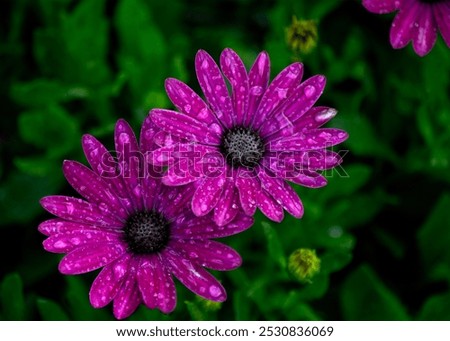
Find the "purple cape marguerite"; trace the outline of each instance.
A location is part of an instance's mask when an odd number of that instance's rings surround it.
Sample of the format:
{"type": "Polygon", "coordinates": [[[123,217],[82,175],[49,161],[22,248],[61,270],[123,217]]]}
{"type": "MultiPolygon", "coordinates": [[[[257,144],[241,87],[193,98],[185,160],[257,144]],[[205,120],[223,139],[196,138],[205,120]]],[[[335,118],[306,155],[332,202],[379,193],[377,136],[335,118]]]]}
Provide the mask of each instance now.
{"type": "Polygon", "coordinates": [[[201,50],[197,53],[195,61],[196,74],[207,103],[185,84],[177,79],[166,79],[166,90],[169,97],[178,110],[153,109],[150,113],[153,122],[167,134],[166,138],[159,138],[165,145],[151,153],[150,163],[169,166],[162,183],[173,186],[195,183],[196,189],[192,199],[192,210],[199,217],[213,211],[214,221],[221,226],[232,220],[241,208],[248,215],[253,215],[258,207],[270,220],[281,221],[284,215],[283,209],[299,219],[304,211],[300,198],[286,180],[303,186],[315,188],[324,186],[327,181],[320,171],[338,166],[342,158],[336,153],[325,148],[341,143],[349,136],[346,132],[338,129],[320,127],[336,115],[336,109],[321,106],[313,107],[325,88],[325,76],[317,75],[302,82],[303,64],[293,63],[280,72],[269,86],[270,68],[269,55],[265,52],[260,53],[248,74],[242,61],[234,51],[228,48],[221,53],[220,60],[221,71],[208,52],[201,50]],[[231,97],[228,92],[226,82],[222,74],[227,78],[231,86],[231,97]]]}
{"type": "Polygon", "coordinates": [[[446,44],[450,47],[450,0],[363,0],[363,6],[372,13],[383,14],[398,11],[390,29],[390,41],[392,46],[397,49],[405,47],[411,40],[414,51],[420,56],[423,56],[429,53],[436,42],[437,36],[437,30],[439,29],[446,44]]]}
{"type": "Polygon", "coordinates": [[[65,161],[63,167],[65,177],[75,190],[87,200],[65,196],[49,196],[42,199],[41,204],[46,210],[58,217],[39,224],[39,231],[49,237],[42,243],[47,251],[68,254],[60,261],[59,268],[60,273],[72,275],[84,273],[103,268],[93,283],[89,295],[92,306],[96,308],[104,307],[113,301],[113,313],[117,319],[127,318],[142,302],[150,309],[158,309],[165,313],[173,311],[176,305],[176,292],[172,275],[193,292],[207,299],[220,302],[226,300],[226,292],[222,286],[204,267],[216,270],[231,270],[241,265],[241,258],[231,247],[209,239],[230,236],[251,227],[252,219],[240,212],[234,222],[222,227],[217,226],[209,216],[199,217],[193,215],[188,204],[192,194],[190,187],[167,187],[162,184],[157,169],[146,169],[143,155],[154,148],[154,137],[158,130],[147,117],[142,127],[139,146],[133,131],[124,119],[118,121],[115,130],[115,148],[119,156],[117,161],[94,136],[84,135],[82,144],[87,159],[93,170],[75,161],[65,161]]]}

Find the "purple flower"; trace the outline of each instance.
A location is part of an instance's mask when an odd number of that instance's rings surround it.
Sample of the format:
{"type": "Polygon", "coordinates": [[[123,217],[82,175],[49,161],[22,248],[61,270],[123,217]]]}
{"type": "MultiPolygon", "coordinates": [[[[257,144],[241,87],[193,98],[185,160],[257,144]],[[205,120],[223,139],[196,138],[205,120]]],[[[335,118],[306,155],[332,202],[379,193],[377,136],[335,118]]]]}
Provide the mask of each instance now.
{"type": "Polygon", "coordinates": [[[63,167],[65,177],[75,190],[87,200],[65,196],[48,196],[41,200],[42,207],[58,217],[41,223],[38,230],[49,237],[42,243],[47,251],[67,254],[59,263],[59,271],[64,274],[80,274],[103,268],[93,283],[89,295],[92,306],[96,308],[104,307],[113,301],[113,311],[116,318],[121,319],[129,317],[142,301],[148,308],[158,309],[165,313],[173,311],[176,305],[176,293],[172,275],[193,292],[207,299],[220,302],[226,300],[226,292],[222,286],[204,267],[216,270],[231,270],[241,265],[241,258],[232,248],[209,239],[229,236],[251,227],[252,219],[240,212],[234,222],[219,228],[209,216],[197,217],[191,213],[188,203],[192,195],[191,185],[183,187],[167,187],[162,184],[157,169],[145,169],[144,154],[154,148],[154,138],[158,130],[147,117],[142,127],[139,146],[133,131],[125,121],[118,120],[115,131],[115,148],[119,156],[118,161],[93,136],[85,135],[82,142],[85,155],[93,170],[75,161],[65,161],[63,167]]]}
{"type": "Polygon", "coordinates": [[[151,153],[151,162],[157,165],[169,166],[162,182],[173,187],[194,182],[196,189],[191,202],[194,215],[203,216],[213,211],[213,219],[220,227],[233,219],[241,207],[247,215],[253,215],[257,207],[269,218],[275,221],[282,221],[285,210],[299,219],[303,214],[303,206],[296,192],[285,180],[307,187],[323,187],[328,181],[318,171],[333,168],[341,162],[339,154],[325,149],[343,141],[349,136],[343,130],[320,127],[336,115],[336,110],[326,107],[313,107],[325,88],[325,76],[315,75],[301,83],[303,72],[303,65],[299,63],[290,64],[269,84],[270,66],[269,55],[265,52],[260,53],[248,74],[238,55],[232,49],[225,49],[220,56],[221,71],[209,54],[201,50],[196,54],[195,65],[198,80],[208,103],[204,102],[193,90],[179,80],[166,79],[166,92],[178,111],[155,109],[150,112],[150,116],[155,124],[166,132],[165,145],[151,153]],[[228,92],[223,73],[231,85],[231,97],[228,92]]]}
{"type": "Polygon", "coordinates": [[[363,6],[372,13],[383,14],[396,11],[399,11],[392,24],[390,34],[390,41],[392,46],[396,49],[403,48],[411,41],[415,52],[420,56],[424,56],[430,52],[436,41],[438,27],[446,44],[450,47],[450,0],[363,0],[363,6]]]}

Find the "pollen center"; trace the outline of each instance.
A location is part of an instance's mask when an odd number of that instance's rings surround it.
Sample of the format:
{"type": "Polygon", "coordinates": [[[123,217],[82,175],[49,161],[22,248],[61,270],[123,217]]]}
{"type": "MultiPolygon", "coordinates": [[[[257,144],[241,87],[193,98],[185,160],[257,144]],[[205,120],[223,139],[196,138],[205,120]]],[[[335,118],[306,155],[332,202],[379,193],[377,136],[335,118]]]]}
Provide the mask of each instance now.
{"type": "Polygon", "coordinates": [[[150,254],[155,253],[164,249],[168,242],[170,235],[170,228],[169,223],[163,215],[154,211],[142,211],[132,214],[126,221],[124,229],[124,239],[128,246],[130,251],[135,254],[150,254]]]}
{"type": "Polygon", "coordinates": [[[225,132],[222,138],[221,150],[227,161],[232,167],[236,168],[240,166],[252,169],[257,165],[264,154],[265,150],[263,141],[257,132],[249,128],[238,126],[226,131],[225,132]]]}

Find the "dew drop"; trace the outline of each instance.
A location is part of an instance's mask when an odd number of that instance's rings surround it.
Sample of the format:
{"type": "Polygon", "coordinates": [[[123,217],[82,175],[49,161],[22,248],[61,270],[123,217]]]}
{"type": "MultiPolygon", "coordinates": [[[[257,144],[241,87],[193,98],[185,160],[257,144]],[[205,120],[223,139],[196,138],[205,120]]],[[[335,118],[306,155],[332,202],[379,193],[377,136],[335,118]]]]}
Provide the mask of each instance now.
{"type": "Polygon", "coordinates": [[[264,89],[260,86],[254,86],[250,88],[250,94],[253,95],[258,96],[262,94],[263,90],[264,89]]]}
{"type": "Polygon", "coordinates": [[[53,246],[54,246],[54,248],[58,249],[62,249],[66,247],[67,245],[68,244],[62,241],[58,241],[56,242],[55,242],[53,246]]]}
{"type": "Polygon", "coordinates": [[[335,109],[326,109],[316,114],[314,118],[316,122],[321,123],[329,120],[335,116],[337,112],[335,109]]]}
{"type": "Polygon", "coordinates": [[[221,295],[221,291],[220,288],[214,285],[211,285],[209,289],[209,293],[212,295],[210,296],[217,297],[221,295]]]}
{"type": "Polygon", "coordinates": [[[306,96],[306,97],[310,98],[311,97],[315,94],[316,90],[314,86],[309,85],[305,87],[304,92],[306,96]]]}

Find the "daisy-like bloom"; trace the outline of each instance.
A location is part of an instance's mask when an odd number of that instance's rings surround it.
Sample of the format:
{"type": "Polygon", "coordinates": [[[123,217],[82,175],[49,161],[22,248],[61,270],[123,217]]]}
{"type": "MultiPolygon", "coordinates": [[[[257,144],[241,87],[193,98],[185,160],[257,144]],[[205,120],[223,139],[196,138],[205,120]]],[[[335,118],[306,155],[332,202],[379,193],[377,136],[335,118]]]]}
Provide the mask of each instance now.
{"type": "Polygon", "coordinates": [[[415,52],[420,56],[424,56],[430,52],[436,41],[437,37],[437,30],[439,29],[446,44],[450,47],[450,0],[363,0],[363,6],[372,13],[383,14],[396,11],[399,11],[392,24],[390,32],[390,41],[392,46],[397,49],[405,47],[411,41],[415,52]]]}
{"type": "Polygon", "coordinates": [[[233,219],[241,207],[247,215],[253,215],[257,207],[269,218],[275,221],[282,221],[285,210],[299,219],[303,214],[303,206],[297,194],[285,180],[307,187],[322,187],[328,182],[318,171],[334,167],[341,162],[339,154],[325,149],[343,141],[349,136],[343,130],[320,127],[336,115],[336,110],[326,107],[313,107],[325,88],[325,77],[319,74],[301,82],[304,66],[300,63],[294,63],[285,68],[269,85],[270,64],[267,52],[261,52],[248,73],[242,61],[234,51],[228,48],[222,52],[220,59],[221,71],[209,54],[202,50],[197,53],[195,63],[197,77],[206,99],[207,104],[187,85],[176,79],[166,79],[166,90],[169,97],[178,110],[152,109],[150,116],[155,124],[172,137],[165,145],[151,153],[150,163],[169,167],[163,178],[163,183],[173,186],[195,183],[195,192],[192,199],[192,209],[195,215],[203,216],[212,211],[214,220],[220,227],[233,219]],[[228,92],[227,85],[222,73],[228,80],[231,86],[231,97],[228,92]]]}
{"type": "Polygon", "coordinates": [[[131,127],[123,120],[118,121],[115,130],[115,148],[119,156],[117,161],[98,140],[88,134],[83,137],[82,144],[87,159],[93,170],[75,161],[65,161],[63,167],[64,175],[73,188],[86,199],[63,196],[49,196],[42,199],[41,204],[46,210],[58,217],[39,224],[39,231],[49,237],[42,243],[47,251],[66,254],[59,264],[59,271],[64,274],[72,275],[84,273],[103,268],[93,283],[89,295],[92,306],[96,308],[104,307],[113,301],[113,313],[117,319],[127,318],[142,302],[150,309],[158,309],[165,313],[172,312],[176,305],[176,292],[172,275],[194,293],[209,300],[221,302],[227,298],[223,286],[203,267],[216,270],[231,270],[242,264],[239,254],[228,246],[209,239],[224,237],[238,233],[251,226],[252,219],[240,212],[234,222],[220,228],[207,216],[199,218],[193,215],[188,204],[192,191],[190,186],[174,188],[162,185],[157,169],[145,169],[144,154],[154,148],[154,137],[157,131],[150,119],[146,119],[142,127],[139,146],[131,127]]]}

